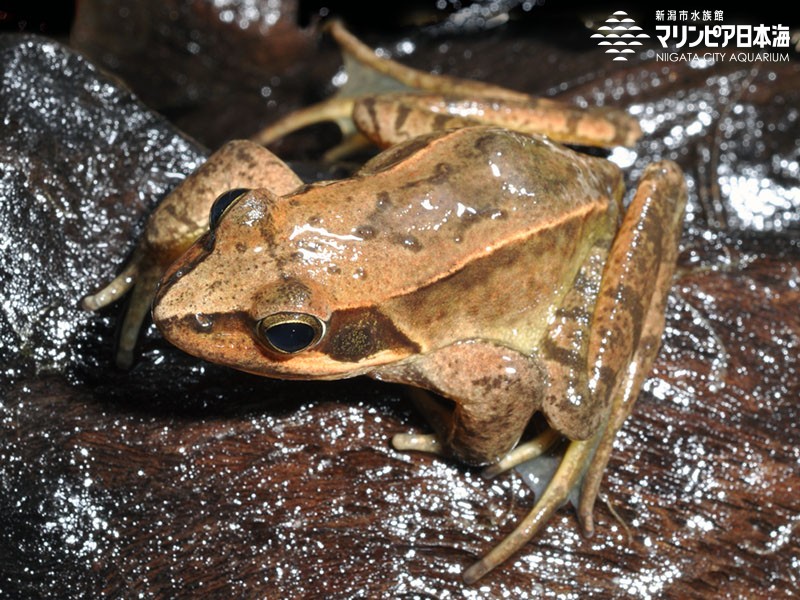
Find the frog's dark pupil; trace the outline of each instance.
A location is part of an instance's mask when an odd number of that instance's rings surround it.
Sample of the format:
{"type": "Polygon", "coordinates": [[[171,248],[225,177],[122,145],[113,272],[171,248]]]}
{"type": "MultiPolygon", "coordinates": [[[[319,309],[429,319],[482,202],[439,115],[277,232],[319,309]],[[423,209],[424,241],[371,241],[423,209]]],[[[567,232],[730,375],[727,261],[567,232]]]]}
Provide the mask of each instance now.
{"type": "Polygon", "coordinates": [[[209,223],[209,227],[213,230],[217,225],[225,211],[232,203],[249,190],[244,188],[236,188],[223,193],[215,200],[210,210],[209,223]]]}
{"type": "Polygon", "coordinates": [[[313,327],[305,323],[299,322],[286,322],[273,325],[265,331],[265,336],[271,345],[282,352],[291,353],[299,352],[309,346],[315,338],[316,332],[313,327]]]}

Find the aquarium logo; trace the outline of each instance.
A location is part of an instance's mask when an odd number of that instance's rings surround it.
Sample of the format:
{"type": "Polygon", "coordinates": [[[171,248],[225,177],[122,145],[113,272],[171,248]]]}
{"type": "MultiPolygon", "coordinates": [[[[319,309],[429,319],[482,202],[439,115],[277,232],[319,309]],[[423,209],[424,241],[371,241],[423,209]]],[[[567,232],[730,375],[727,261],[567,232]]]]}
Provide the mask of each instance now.
{"type": "Polygon", "coordinates": [[[599,39],[598,45],[606,48],[603,52],[614,56],[613,61],[627,61],[627,54],[636,54],[634,47],[639,47],[643,45],[641,40],[650,38],[625,11],[616,11],[597,29],[598,33],[592,35],[592,39],[599,39]]]}

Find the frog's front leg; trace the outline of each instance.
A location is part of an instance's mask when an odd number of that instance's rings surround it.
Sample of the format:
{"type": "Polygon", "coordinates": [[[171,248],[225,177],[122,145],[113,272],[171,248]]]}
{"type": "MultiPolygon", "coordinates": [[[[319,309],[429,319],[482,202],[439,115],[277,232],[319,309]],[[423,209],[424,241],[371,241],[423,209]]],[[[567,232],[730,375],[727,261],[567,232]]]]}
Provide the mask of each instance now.
{"type": "Polygon", "coordinates": [[[209,228],[209,210],[222,193],[238,189],[266,188],[281,196],[297,188],[302,182],[282,161],[263,147],[248,141],[232,141],[210,156],[208,160],[169,194],[149,217],[144,234],[126,267],[113,281],[96,293],[85,297],[82,303],[87,310],[96,310],[112,303],[132,290],[132,294],[121,330],[116,359],[118,366],[127,367],[132,363],[133,351],[141,325],[148,312],[158,284],[164,272],[179,257],[209,228]]]}
{"type": "Polygon", "coordinates": [[[534,359],[503,346],[480,340],[465,340],[429,353],[417,356],[408,361],[379,369],[373,376],[384,381],[413,382],[419,387],[436,393],[455,402],[452,410],[442,409],[434,403],[421,399],[428,407],[424,412],[437,432],[436,441],[426,436],[409,436],[402,434],[395,437],[394,444],[397,450],[424,450],[454,456],[468,464],[483,465],[496,462],[516,445],[542,397],[544,380],[541,367],[534,359]]]}

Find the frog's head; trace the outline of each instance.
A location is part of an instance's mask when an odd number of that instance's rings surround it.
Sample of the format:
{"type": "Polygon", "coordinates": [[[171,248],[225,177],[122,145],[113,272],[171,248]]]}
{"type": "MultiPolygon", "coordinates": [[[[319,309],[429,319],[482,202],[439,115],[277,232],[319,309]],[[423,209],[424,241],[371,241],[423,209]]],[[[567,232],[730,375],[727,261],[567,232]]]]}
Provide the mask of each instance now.
{"type": "Polygon", "coordinates": [[[275,196],[266,190],[234,190],[220,196],[212,209],[209,231],[169,268],[163,277],[153,305],[153,319],[166,339],[185,351],[210,361],[260,375],[283,378],[332,379],[356,375],[404,358],[418,349],[377,307],[368,303],[357,306],[344,305],[342,289],[332,289],[324,267],[304,261],[298,250],[297,237],[287,233],[283,224],[286,200],[275,196]]]}

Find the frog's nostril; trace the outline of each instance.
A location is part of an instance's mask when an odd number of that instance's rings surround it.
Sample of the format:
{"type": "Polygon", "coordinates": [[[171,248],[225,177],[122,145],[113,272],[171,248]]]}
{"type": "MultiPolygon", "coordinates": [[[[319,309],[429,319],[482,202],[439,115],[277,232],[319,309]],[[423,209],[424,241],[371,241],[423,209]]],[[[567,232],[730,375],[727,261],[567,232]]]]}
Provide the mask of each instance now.
{"type": "Polygon", "coordinates": [[[271,315],[259,321],[256,328],[258,338],[267,348],[282,354],[294,354],[302,351],[316,344],[324,334],[325,328],[324,323],[315,316],[304,313],[288,313],[284,312],[271,315]]]}

